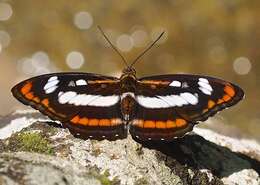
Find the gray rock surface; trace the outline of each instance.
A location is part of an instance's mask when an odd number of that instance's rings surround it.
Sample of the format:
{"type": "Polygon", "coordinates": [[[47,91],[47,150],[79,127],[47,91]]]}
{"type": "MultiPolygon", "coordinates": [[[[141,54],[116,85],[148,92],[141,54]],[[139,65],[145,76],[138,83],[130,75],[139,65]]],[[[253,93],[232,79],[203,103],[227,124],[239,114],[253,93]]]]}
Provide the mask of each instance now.
{"type": "Polygon", "coordinates": [[[49,122],[47,119],[36,112],[30,111],[20,111],[0,119],[0,184],[6,185],[19,184],[31,184],[35,185],[48,184],[86,184],[93,185],[97,184],[106,185],[118,184],[127,185],[145,185],[206,184],[223,184],[260,185],[260,180],[259,176],[260,170],[260,148],[259,144],[251,140],[230,138],[216,133],[210,130],[199,128],[195,128],[193,132],[181,138],[169,143],[163,142],[156,142],[144,143],[134,141],[130,135],[127,139],[110,142],[106,140],[102,141],[87,140],[83,140],[73,137],[66,129],[60,128],[58,124],[49,122]]]}

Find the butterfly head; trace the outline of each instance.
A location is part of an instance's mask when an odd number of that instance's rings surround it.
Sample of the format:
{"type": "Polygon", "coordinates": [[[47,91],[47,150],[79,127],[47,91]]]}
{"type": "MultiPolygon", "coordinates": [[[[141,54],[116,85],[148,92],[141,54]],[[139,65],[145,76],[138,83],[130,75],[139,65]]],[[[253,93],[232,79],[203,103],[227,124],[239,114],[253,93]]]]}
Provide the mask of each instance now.
{"type": "Polygon", "coordinates": [[[132,67],[126,67],[123,71],[123,73],[120,78],[120,79],[124,79],[126,77],[136,79],[136,70],[132,67]]]}
{"type": "Polygon", "coordinates": [[[136,70],[132,67],[127,67],[123,70],[123,74],[127,75],[131,75],[135,76],[136,74],[136,70]]]}

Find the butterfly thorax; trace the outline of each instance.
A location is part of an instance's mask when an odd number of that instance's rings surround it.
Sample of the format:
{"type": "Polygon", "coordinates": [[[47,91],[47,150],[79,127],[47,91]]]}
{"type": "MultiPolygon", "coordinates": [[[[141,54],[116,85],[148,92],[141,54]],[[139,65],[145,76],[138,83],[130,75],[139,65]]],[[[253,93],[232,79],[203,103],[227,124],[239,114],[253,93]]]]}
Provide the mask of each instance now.
{"type": "Polygon", "coordinates": [[[121,111],[123,118],[125,121],[129,121],[133,119],[135,113],[135,109],[136,105],[135,99],[136,85],[137,79],[135,75],[135,71],[130,68],[126,68],[123,72],[122,76],[120,77],[121,101],[121,111]]]}

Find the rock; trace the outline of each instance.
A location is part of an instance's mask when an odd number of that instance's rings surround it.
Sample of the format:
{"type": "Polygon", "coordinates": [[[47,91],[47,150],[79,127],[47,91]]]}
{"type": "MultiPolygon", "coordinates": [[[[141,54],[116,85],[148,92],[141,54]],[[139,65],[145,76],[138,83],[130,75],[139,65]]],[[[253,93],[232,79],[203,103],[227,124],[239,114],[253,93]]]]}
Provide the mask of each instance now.
{"type": "Polygon", "coordinates": [[[260,185],[259,175],[260,169],[260,147],[258,143],[250,140],[232,138],[218,134],[210,130],[199,128],[195,128],[193,132],[172,142],[137,142],[132,139],[130,135],[127,139],[114,141],[108,141],[82,140],[74,137],[65,129],[61,128],[57,123],[49,122],[46,118],[35,112],[24,111],[15,113],[1,119],[0,123],[6,123],[0,130],[0,179],[0,184],[6,185],[19,184],[86,184],[93,185],[97,184],[106,185],[115,185],[119,184],[136,185],[153,185],[198,184],[216,185],[227,184],[245,184],[260,185]]]}

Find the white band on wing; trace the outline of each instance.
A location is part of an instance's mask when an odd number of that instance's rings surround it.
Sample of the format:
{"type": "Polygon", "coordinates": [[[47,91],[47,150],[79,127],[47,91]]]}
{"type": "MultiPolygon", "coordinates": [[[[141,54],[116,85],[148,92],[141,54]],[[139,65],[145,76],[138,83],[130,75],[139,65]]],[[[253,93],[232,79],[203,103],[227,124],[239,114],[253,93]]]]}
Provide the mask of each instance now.
{"type": "Polygon", "coordinates": [[[195,105],[198,103],[198,98],[196,94],[195,95],[191,93],[187,92],[183,93],[179,94],[181,95],[175,95],[159,96],[153,97],[137,96],[137,102],[144,107],[149,108],[163,108],[176,107],[180,107],[184,105],[190,105],[188,104],[195,105]]]}
{"type": "Polygon", "coordinates": [[[58,99],[59,103],[64,104],[72,104],[78,106],[96,106],[105,107],[115,105],[119,100],[119,96],[117,95],[106,96],[96,95],[78,94],[76,92],[72,91],[67,91],[69,92],[60,92],[59,95],[58,99]]]}

